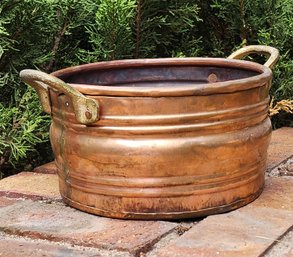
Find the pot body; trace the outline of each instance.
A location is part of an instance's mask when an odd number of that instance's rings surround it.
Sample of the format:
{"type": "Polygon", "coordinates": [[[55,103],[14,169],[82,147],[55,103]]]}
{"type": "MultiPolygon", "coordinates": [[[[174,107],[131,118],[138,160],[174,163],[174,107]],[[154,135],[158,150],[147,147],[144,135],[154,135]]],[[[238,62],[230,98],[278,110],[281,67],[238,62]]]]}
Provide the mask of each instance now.
{"type": "MultiPolygon", "coordinates": [[[[272,74],[268,72],[261,80],[251,82],[250,75],[240,77],[243,87],[238,90],[238,81],[226,79],[230,90],[205,91],[206,87],[199,91],[178,94],[169,92],[164,96],[163,90],[158,94],[150,92],[137,95],[133,93],[124,93],[120,95],[90,92],[86,85],[75,87],[100,104],[100,120],[90,125],[81,125],[76,121],[71,101],[67,96],[54,90],[50,90],[53,121],[50,130],[50,137],[58,168],[61,194],[65,202],[74,207],[87,212],[110,217],[130,219],[177,219],[195,217],[227,211],[244,205],[255,199],[261,192],[264,185],[264,174],[266,166],[267,150],[271,133],[271,125],[268,115],[269,91],[272,74]]],[[[206,83],[221,76],[221,70],[205,74],[206,83]]],[[[63,80],[72,71],[55,73],[63,80]]],[[[164,75],[167,85],[170,74],[170,70],[164,75]]],[[[231,62],[231,67],[238,62],[231,62]]],[[[131,76],[136,76],[134,71],[131,76]]],[[[161,78],[158,84],[162,83],[161,78]]]]}

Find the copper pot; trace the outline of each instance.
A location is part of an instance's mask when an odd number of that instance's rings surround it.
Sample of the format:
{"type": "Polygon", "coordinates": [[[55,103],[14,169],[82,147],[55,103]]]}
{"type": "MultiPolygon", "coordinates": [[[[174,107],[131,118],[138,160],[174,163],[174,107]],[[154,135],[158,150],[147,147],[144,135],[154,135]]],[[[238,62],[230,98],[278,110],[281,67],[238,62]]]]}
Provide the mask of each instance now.
{"type": "Polygon", "coordinates": [[[278,51],[272,47],[262,46],[248,46],[237,51],[227,58],[140,59],[104,62],[82,65],[57,71],[50,75],[35,70],[23,70],[20,75],[23,81],[37,89],[44,110],[52,115],[52,124],[50,130],[50,138],[56,161],[60,184],[60,192],[64,201],[71,206],[84,211],[104,216],[129,219],[177,219],[194,217],[223,212],[243,206],[258,197],[264,185],[264,172],[266,168],[267,150],[271,133],[271,125],[268,115],[269,92],[272,75],[271,68],[278,59],[278,51]],[[247,61],[235,60],[251,53],[256,52],[270,55],[269,60],[263,65],[247,61]]]}

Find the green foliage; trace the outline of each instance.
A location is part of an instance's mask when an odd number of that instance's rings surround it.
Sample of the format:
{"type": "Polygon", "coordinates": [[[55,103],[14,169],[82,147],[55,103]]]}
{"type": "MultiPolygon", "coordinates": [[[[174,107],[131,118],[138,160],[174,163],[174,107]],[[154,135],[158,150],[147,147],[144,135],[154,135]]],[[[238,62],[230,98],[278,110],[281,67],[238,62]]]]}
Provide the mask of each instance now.
{"type": "MultiPolygon", "coordinates": [[[[49,117],[42,113],[37,95],[19,81],[19,71],[25,68],[38,68],[47,72],[79,62],[76,53],[80,44],[87,43],[87,37],[84,37],[84,26],[94,18],[97,7],[96,1],[56,0],[1,0],[0,17],[0,86],[1,94],[0,105],[1,109],[0,128],[0,176],[7,175],[16,170],[25,168],[29,162],[38,164],[38,160],[42,160],[39,155],[42,149],[35,151],[41,146],[45,149],[49,148],[42,142],[48,142],[49,117]]],[[[53,155],[50,153],[45,153],[46,157],[53,155]]]]}
{"type": "MultiPolygon", "coordinates": [[[[48,128],[51,118],[43,114],[35,92],[29,87],[20,97],[15,94],[16,101],[14,105],[5,106],[0,102],[0,111],[1,115],[0,124],[0,152],[1,158],[0,160],[1,164],[0,168],[9,167],[9,165],[15,166],[26,157],[30,153],[35,151],[34,147],[36,144],[48,141],[48,128]]],[[[0,177],[4,176],[4,171],[0,169],[0,177]]]]}
{"type": "Polygon", "coordinates": [[[80,49],[79,59],[85,63],[103,60],[108,60],[130,58],[159,57],[183,55],[197,55],[199,47],[200,37],[193,34],[197,30],[196,26],[201,20],[198,15],[199,9],[197,5],[193,1],[189,0],[180,1],[141,0],[136,1],[132,0],[101,0],[93,25],[87,27],[87,33],[89,37],[91,45],[89,49],[80,49]]]}
{"type": "Polygon", "coordinates": [[[136,51],[133,57],[167,57],[179,55],[196,55],[199,48],[200,37],[195,34],[197,30],[196,26],[201,20],[198,14],[199,10],[198,6],[194,1],[188,0],[177,1],[171,0],[139,0],[137,5],[136,26],[136,51]]]}
{"type": "MultiPolygon", "coordinates": [[[[42,113],[36,94],[19,81],[19,71],[25,68],[35,68],[48,72],[78,64],[106,60],[133,58],[204,56],[225,57],[238,48],[250,44],[263,44],[273,46],[280,50],[281,57],[274,70],[274,78],[271,93],[277,100],[293,98],[293,55],[292,51],[293,33],[293,0],[215,0],[205,1],[183,0],[37,0],[1,0],[0,9],[0,112],[0,172],[7,175],[14,170],[23,169],[29,163],[37,164],[41,161],[48,161],[50,156],[48,138],[49,117],[42,113]]],[[[292,125],[292,115],[281,113],[273,118],[274,127],[292,125]]],[[[265,60],[252,57],[248,59],[259,61],[265,60]]]]}
{"type": "Polygon", "coordinates": [[[276,99],[278,100],[286,98],[289,99],[293,99],[293,79],[292,75],[293,67],[293,51],[292,47],[293,37],[293,1],[289,0],[285,0],[281,2],[274,2],[271,12],[268,17],[267,23],[273,25],[269,26],[264,26],[259,29],[255,41],[260,44],[273,45],[278,48],[281,53],[281,57],[274,71],[274,82],[273,86],[272,91],[276,99]]]}
{"type": "MultiPolygon", "coordinates": [[[[276,101],[293,98],[293,79],[292,75],[293,67],[293,51],[292,47],[293,37],[293,0],[267,0],[261,1],[245,0],[213,0],[211,5],[203,1],[200,5],[201,9],[204,13],[209,12],[208,19],[203,19],[202,26],[210,28],[203,39],[204,51],[210,53],[215,56],[227,56],[234,50],[244,45],[262,44],[276,47],[280,51],[281,57],[274,69],[274,78],[271,93],[275,98],[276,101]]],[[[285,125],[289,126],[293,126],[292,115],[283,114],[273,118],[273,125],[277,127],[285,125]]],[[[204,32],[201,26],[200,33],[204,32]]]]}
{"type": "Polygon", "coordinates": [[[83,49],[80,52],[80,57],[83,62],[92,62],[100,60],[111,60],[131,57],[134,47],[134,39],[132,31],[135,14],[135,0],[105,0],[101,1],[95,17],[94,23],[87,27],[87,32],[89,35],[89,39],[93,49],[92,51],[87,51],[83,49]]]}

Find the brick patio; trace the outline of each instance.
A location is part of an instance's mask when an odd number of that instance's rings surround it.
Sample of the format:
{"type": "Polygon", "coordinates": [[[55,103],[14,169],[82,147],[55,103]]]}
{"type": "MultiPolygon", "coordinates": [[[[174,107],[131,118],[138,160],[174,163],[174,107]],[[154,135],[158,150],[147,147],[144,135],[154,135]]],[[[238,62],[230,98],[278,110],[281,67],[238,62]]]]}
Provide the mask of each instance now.
{"type": "Polygon", "coordinates": [[[269,160],[266,181],[266,186],[261,196],[251,204],[234,211],[228,213],[210,216],[200,220],[192,220],[176,222],[158,221],[129,221],[106,218],[92,215],[78,211],[63,204],[58,192],[58,182],[55,165],[51,163],[36,168],[34,172],[23,172],[17,175],[0,180],[0,255],[5,257],[32,256],[36,257],[47,256],[61,257],[66,256],[121,256],[172,257],[199,256],[203,257],[224,256],[245,256],[286,257],[293,256],[293,128],[283,128],[274,131],[269,150],[269,160]]]}

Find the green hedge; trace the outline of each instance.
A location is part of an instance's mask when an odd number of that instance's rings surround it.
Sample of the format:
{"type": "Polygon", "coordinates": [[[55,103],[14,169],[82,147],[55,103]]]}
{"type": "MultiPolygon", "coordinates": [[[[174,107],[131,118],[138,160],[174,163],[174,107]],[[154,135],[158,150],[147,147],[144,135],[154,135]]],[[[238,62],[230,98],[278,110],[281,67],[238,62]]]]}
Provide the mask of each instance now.
{"type": "MultiPolygon", "coordinates": [[[[42,112],[36,94],[19,81],[19,71],[25,68],[34,68],[48,72],[78,64],[107,60],[130,58],[165,57],[202,56],[225,57],[241,46],[251,44],[263,44],[273,46],[280,50],[281,58],[274,70],[274,81],[271,91],[276,100],[292,99],[293,91],[292,62],[293,0],[249,0],[243,1],[221,0],[205,1],[183,0],[62,0],[2,0],[0,7],[0,88],[1,92],[0,107],[1,112],[0,125],[0,176],[5,176],[23,169],[29,169],[52,158],[48,140],[48,127],[51,119],[42,112]]],[[[273,119],[274,127],[283,126],[292,126],[292,116],[282,112],[273,119]]]]}

